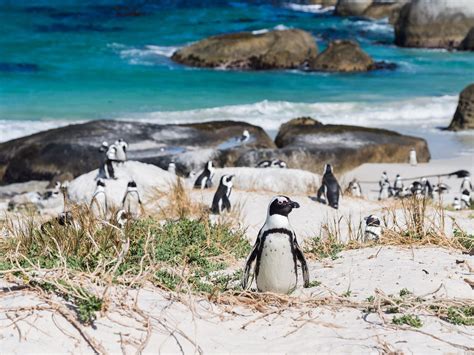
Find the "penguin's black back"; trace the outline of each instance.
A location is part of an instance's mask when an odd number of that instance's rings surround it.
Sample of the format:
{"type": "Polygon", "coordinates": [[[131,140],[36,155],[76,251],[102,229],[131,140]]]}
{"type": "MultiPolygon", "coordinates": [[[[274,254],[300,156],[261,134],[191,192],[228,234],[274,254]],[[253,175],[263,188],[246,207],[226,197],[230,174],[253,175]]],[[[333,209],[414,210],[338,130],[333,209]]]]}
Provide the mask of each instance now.
{"type": "Polygon", "coordinates": [[[338,207],[338,203],[340,191],[340,188],[337,180],[334,175],[330,172],[326,172],[323,177],[323,179],[322,183],[326,188],[326,193],[329,205],[332,207],[336,208],[338,207]]]}

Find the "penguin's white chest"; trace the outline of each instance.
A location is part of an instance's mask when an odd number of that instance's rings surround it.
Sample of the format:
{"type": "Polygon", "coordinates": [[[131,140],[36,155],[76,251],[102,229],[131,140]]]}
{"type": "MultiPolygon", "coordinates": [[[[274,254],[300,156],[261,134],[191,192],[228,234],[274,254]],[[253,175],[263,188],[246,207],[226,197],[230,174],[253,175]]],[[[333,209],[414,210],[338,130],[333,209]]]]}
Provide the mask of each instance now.
{"type": "Polygon", "coordinates": [[[264,242],[261,255],[259,262],[259,271],[256,279],[258,291],[269,292],[282,293],[286,294],[291,292],[296,288],[297,280],[297,276],[295,268],[295,260],[293,256],[289,236],[283,233],[274,233],[267,236],[264,242]]]}
{"type": "Polygon", "coordinates": [[[139,208],[140,208],[139,204],[139,200],[138,193],[136,192],[129,192],[126,197],[125,199],[123,209],[124,207],[125,211],[130,213],[135,216],[139,214],[139,208]]]}
{"type": "Polygon", "coordinates": [[[94,196],[91,207],[93,214],[97,216],[105,216],[105,215],[107,211],[106,197],[105,192],[99,192],[94,196]]]}

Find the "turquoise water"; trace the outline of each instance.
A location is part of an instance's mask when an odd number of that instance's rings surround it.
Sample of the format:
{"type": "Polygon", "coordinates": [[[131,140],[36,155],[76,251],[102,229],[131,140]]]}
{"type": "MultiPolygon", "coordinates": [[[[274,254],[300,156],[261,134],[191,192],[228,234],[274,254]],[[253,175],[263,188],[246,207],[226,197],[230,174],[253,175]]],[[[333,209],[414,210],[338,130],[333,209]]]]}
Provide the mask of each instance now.
{"type": "Polygon", "coordinates": [[[474,80],[474,53],[467,53],[398,48],[393,45],[393,28],[384,21],[373,22],[332,16],[332,12],[317,13],[297,11],[284,2],[175,1],[29,1],[27,6],[16,1],[0,1],[0,11],[2,15],[0,43],[0,124],[2,141],[36,131],[76,121],[100,118],[120,118],[150,120],[162,123],[222,119],[244,119],[274,131],[281,122],[301,114],[310,114],[324,122],[351,123],[387,127],[410,132],[431,131],[435,127],[447,124],[452,116],[460,90],[474,80]],[[305,29],[314,35],[321,50],[331,38],[351,38],[360,42],[362,47],[378,61],[395,62],[399,67],[394,71],[382,71],[365,74],[323,74],[292,71],[244,72],[187,68],[172,62],[169,57],[176,48],[214,34],[289,27],[305,29]]]}

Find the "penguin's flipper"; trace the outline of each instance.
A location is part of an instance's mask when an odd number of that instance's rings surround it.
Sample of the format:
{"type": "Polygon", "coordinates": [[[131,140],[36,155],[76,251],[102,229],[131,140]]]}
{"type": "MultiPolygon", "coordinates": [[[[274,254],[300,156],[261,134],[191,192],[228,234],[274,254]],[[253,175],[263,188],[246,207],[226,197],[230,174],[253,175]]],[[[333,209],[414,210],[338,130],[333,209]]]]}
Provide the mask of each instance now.
{"type": "Polygon", "coordinates": [[[260,232],[258,236],[253,248],[246,262],[246,263],[242,280],[242,289],[245,290],[250,286],[248,283],[249,278],[250,274],[250,270],[253,263],[257,257],[259,249],[260,249],[260,232]]]}
{"type": "Polygon", "coordinates": [[[223,209],[227,209],[227,210],[229,213],[231,209],[231,205],[230,201],[226,195],[224,195],[224,197],[222,199],[222,203],[223,209]]]}
{"type": "Polygon", "coordinates": [[[302,269],[304,284],[303,286],[306,288],[309,286],[310,281],[309,272],[306,260],[302,251],[297,242],[296,237],[294,237],[294,244],[296,256],[299,261],[301,265],[302,269]]]}

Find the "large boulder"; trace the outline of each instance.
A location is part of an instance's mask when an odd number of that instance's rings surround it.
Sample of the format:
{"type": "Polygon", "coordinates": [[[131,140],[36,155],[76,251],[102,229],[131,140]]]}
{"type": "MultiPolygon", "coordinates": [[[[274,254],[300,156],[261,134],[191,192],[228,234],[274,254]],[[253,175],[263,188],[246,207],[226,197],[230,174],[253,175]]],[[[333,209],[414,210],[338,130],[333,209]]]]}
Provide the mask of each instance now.
{"type": "Polygon", "coordinates": [[[261,33],[244,32],[214,36],[200,41],[180,49],[173,54],[172,60],[187,65],[199,67],[214,67],[261,70],[266,69],[275,69],[296,68],[303,65],[317,54],[317,48],[315,40],[310,33],[296,29],[278,30],[261,33]]]}
{"type": "Polygon", "coordinates": [[[308,63],[308,69],[317,71],[340,72],[362,72],[371,70],[376,68],[375,63],[370,56],[361,49],[358,43],[350,40],[336,40],[330,42],[327,48],[314,59],[308,63]]]}
{"type": "Polygon", "coordinates": [[[472,27],[464,39],[461,43],[459,47],[460,50],[470,51],[474,51],[474,27],[472,27]]]}
{"type": "Polygon", "coordinates": [[[375,0],[369,7],[364,10],[362,16],[372,19],[377,19],[388,18],[390,23],[394,25],[398,19],[399,14],[402,8],[409,0],[375,0]]]}
{"type": "Polygon", "coordinates": [[[103,162],[105,154],[97,151],[102,141],[113,142],[120,137],[129,143],[128,154],[129,159],[153,164],[166,169],[170,161],[174,160],[179,172],[186,173],[193,169],[198,170],[210,159],[224,159],[231,162],[237,159],[242,149],[255,148],[272,148],[276,146],[262,128],[241,122],[223,121],[194,124],[170,125],[161,125],[148,123],[104,120],[68,126],[46,131],[0,144],[0,182],[5,183],[22,182],[32,180],[50,180],[58,176],[69,175],[75,177],[99,167],[103,162]],[[236,139],[241,136],[244,130],[249,130],[250,138],[245,144],[236,139]]]}
{"type": "Polygon", "coordinates": [[[402,9],[395,27],[395,43],[400,46],[409,47],[446,48],[450,49],[458,47],[474,24],[474,1],[470,0],[414,0],[410,3],[405,5],[402,9]]]}
{"type": "Polygon", "coordinates": [[[241,156],[236,165],[247,166],[263,159],[279,158],[286,161],[290,167],[321,173],[325,163],[331,163],[339,171],[345,171],[369,162],[375,163],[380,162],[392,163],[408,162],[409,153],[411,148],[415,148],[419,162],[427,162],[431,158],[427,143],[424,139],[402,135],[393,131],[362,127],[342,125],[324,125],[317,121],[305,118],[291,121],[282,127],[275,140],[279,149],[271,149],[251,150],[241,156]]]}
{"type": "Polygon", "coordinates": [[[365,10],[372,4],[373,0],[338,0],[335,11],[335,14],[341,16],[362,16],[365,10]]]}
{"type": "Polygon", "coordinates": [[[474,84],[470,84],[461,92],[457,108],[453,118],[448,128],[450,130],[474,129],[474,84]]]}

